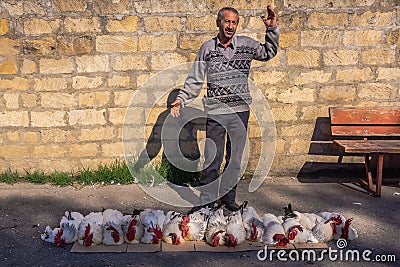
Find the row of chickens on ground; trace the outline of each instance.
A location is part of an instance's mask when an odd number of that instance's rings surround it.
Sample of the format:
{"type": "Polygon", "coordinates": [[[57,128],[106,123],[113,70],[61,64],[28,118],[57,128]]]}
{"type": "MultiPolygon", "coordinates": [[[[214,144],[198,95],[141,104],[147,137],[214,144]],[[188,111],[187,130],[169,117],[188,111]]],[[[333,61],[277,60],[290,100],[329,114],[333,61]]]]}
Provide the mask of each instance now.
{"type": "Polygon", "coordinates": [[[268,213],[260,217],[254,208],[245,201],[241,206],[239,210],[224,216],[223,206],[212,208],[204,207],[188,215],[173,211],[169,211],[165,214],[163,210],[146,209],[139,211],[135,210],[132,214],[124,214],[118,210],[108,209],[101,212],[92,212],[85,216],[78,212],[70,212],[66,211],[60,222],[60,226],[53,229],[49,226],[46,227],[45,232],[41,235],[41,239],[61,247],[77,241],[80,245],[91,246],[100,244],[113,245],[142,243],[147,244],[158,244],[161,240],[169,244],[178,245],[186,241],[196,241],[205,240],[210,246],[227,246],[234,247],[248,240],[254,242],[261,242],[267,245],[285,246],[289,243],[319,243],[341,238],[348,240],[353,240],[358,236],[357,231],[351,226],[352,218],[347,219],[339,213],[323,212],[318,214],[293,211],[290,204],[284,208],[284,214],[280,216],[268,213]]]}

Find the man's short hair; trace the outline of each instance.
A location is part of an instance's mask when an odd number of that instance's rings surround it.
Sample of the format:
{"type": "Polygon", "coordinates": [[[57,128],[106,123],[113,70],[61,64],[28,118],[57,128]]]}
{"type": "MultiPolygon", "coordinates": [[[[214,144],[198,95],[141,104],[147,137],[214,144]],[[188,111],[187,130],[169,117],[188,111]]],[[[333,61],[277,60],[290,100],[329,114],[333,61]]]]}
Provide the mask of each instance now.
{"type": "Polygon", "coordinates": [[[221,8],[218,12],[217,16],[217,20],[220,21],[222,20],[222,15],[224,11],[229,11],[234,13],[238,15],[238,21],[239,19],[239,13],[235,8],[231,7],[225,7],[221,8]]]}

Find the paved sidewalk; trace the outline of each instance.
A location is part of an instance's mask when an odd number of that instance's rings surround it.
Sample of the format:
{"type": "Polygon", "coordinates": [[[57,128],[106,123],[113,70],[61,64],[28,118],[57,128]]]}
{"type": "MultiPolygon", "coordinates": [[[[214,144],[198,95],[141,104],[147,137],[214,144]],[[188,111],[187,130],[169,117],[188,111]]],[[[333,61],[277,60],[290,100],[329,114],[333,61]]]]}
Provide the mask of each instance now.
{"type": "MultiPolygon", "coordinates": [[[[65,210],[75,210],[85,214],[105,208],[115,208],[127,213],[136,208],[157,208],[167,211],[171,209],[185,213],[188,208],[179,208],[165,205],[151,198],[136,185],[89,186],[83,187],[56,187],[49,185],[18,184],[12,185],[0,184],[0,266],[22,266],[26,265],[39,266],[176,266],[184,265],[189,266],[251,266],[282,265],[278,260],[263,262],[257,259],[257,251],[234,253],[178,252],[144,253],[121,253],[78,254],[69,252],[71,245],[63,249],[41,241],[40,236],[46,225],[56,227],[65,210]]],[[[322,183],[301,183],[292,177],[276,177],[266,180],[260,188],[253,193],[248,193],[249,180],[241,181],[238,186],[238,202],[248,200],[250,205],[254,206],[260,215],[269,212],[278,215],[282,214],[284,206],[291,202],[294,209],[304,212],[316,212],[329,211],[342,213],[346,217],[354,217],[353,226],[358,230],[359,238],[350,242],[345,250],[372,251],[371,258],[377,255],[395,255],[397,259],[397,267],[400,260],[399,224],[400,220],[400,195],[395,193],[400,191],[400,187],[383,186],[381,199],[372,197],[350,184],[322,183]]],[[[340,261],[332,261],[326,256],[323,261],[315,264],[334,267],[340,261]]],[[[342,262],[349,266],[367,266],[365,262],[342,262]]],[[[367,265],[388,266],[395,266],[396,263],[380,263],[374,262],[367,265]]],[[[287,266],[310,264],[310,263],[288,261],[287,266]]],[[[335,242],[329,242],[331,248],[336,248],[335,242]]]]}

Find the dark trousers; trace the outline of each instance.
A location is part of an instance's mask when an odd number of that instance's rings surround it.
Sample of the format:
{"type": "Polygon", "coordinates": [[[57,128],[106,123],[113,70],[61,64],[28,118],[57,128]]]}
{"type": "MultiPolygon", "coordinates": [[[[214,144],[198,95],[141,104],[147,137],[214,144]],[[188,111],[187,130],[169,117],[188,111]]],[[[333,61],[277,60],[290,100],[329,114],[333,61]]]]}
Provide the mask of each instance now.
{"type": "Polygon", "coordinates": [[[206,125],[206,136],[204,156],[205,154],[205,160],[200,181],[201,190],[200,199],[201,204],[209,203],[219,199],[224,203],[235,202],[236,192],[236,186],[240,179],[241,163],[244,149],[247,137],[247,128],[249,116],[249,111],[236,113],[230,114],[208,115],[206,125]],[[221,175],[221,165],[223,161],[224,153],[224,149],[226,149],[225,164],[223,172],[221,175]],[[225,142],[226,134],[227,137],[225,142]]]}

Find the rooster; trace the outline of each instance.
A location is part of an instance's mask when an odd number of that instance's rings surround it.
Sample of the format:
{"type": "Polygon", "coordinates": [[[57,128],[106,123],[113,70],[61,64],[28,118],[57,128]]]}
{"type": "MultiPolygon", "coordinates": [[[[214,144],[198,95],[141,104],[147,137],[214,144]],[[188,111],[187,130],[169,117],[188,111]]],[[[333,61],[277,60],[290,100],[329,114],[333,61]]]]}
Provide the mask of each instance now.
{"type": "Polygon", "coordinates": [[[324,218],[314,213],[302,213],[298,211],[293,211],[292,209],[292,205],[289,203],[287,207],[284,207],[284,211],[285,215],[283,216],[283,220],[285,220],[291,218],[295,218],[300,224],[302,226],[309,230],[310,230],[317,224],[315,223],[321,222],[325,219],[324,218]]]}
{"type": "Polygon", "coordinates": [[[89,246],[97,245],[102,243],[103,237],[102,224],[103,226],[103,216],[102,212],[91,212],[83,218],[78,230],[78,242],[80,245],[89,246]]]}
{"type": "Polygon", "coordinates": [[[169,244],[178,245],[184,242],[185,241],[183,235],[186,235],[187,231],[187,224],[189,221],[189,217],[180,213],[173,211],[169,211],[166,215],[165,223],[164,224],[163,235],[162,240],[169,244]]]}
{"type": "Polygon", "coordinates": [[[144,231],[143,226],[141,222],[138,214],[134,215],[127,215],[123,216],[122,221],[122,228],[124,235],[125,242],[129,244],[135,244],[139,243],[144,231]]]}
{"type": "Polygon", "coordinates": [[[313,227],[312,232],[316,239],[320,242],[327,242],[332,240],[337,232],[337,226],[342,224],[342,220],[340,216],[336,216],[338,217],[331,217],[328,219],[318,223],[313,227]]]}
{"type": "Polygon", "coordinates": [[[285,233],[289,241],[289,243],[318,243],[318,241],[314,236],[312,232],[299,223],[299,221],[294,217],[292,218],[286,218],[283,222],[282,224],[285,231],[285,233]]]}
{"type": "Polygon", "coordinates": [[[41,235],[41,239],[47,242],[54,243],[60,247],[64,247],[68,244],[73,243],[77,240],[77,234],[78,228],[83,218],[82,214],[78,212],[72,212],[66,211],[60,222],[60,227],[53,230],[50,226],[47,226],[45,232],[41,235]]]}
{"type": "Polygon", "coordinates": [[[144,232],[142,237],[141,238],[141,243],[150,244],[158,244],[160,240],[161,240],[163,236],[162,231],[164,224],[165,219],[165,215],[163,211],[159,210],[145,209],[140,214],[140,220],[144,227],[144,232]]]}
{"type": "Polygon", "coordinates": [[[209,217],[211,213],[212,209],[208,207],[203,207],[203,208],[188,215],[188,220],[187,218],[184,224],[183,222],[182,228],[184,228],[182,235],[186,241],[199,241],[204,239],[206,229],[209,217]]]}
{"type": "Polygon", "coordinates": [[[346,219],[344,216],[338,213],[322,212],[323,213],[318,214],[326,220],[330,219],[331,218],[339,217],[341,221],[341,224],[336,226],[336,232],[334,235],[333,239],[336,240],[340,238],[342,238],[348,240],[353,240],[357,238],[358,236],[357,230],[350,226],[353,219],[353,218],[346,219]]]}
{"type": "Polygon", "coordinates": [[[246,239],[247,239],[253,242],[262,242],[262,238],[264,234],[264,225],[262,221],[254,208],[250,206],[247,206],[247,201],[245,201],[241,206],[240,211],[241,209],[243,222],[246,232],[246,239]]]}
{"type": "Polygon", "coordinates": [[[226,225],[227,225],[225,216],[223,214],[223,208],[222,206],[216,210],[213,210],[210,215],[206,229],[205,234],[205,238],[207,243],[214,247],[218,246],[222,246],[225,245],[225,241],[226,225]]]}
{"type": "Polygon", "coordinates": [[[282,221],[281,221],[273,214],[269,213],[264,215],[263,219],[264,229],[264,233],[263,238],[262,240],[264,244],[269,245],[286,246],[289,242],[289,240],[286,236],[285,231],[282,225],[282,221]]]}
{"type": "Polygon", "coordinates": [[[120,211],[112,209],[107,209],[103,211],[103,239],[102,243],[105,245],[120,245],[124,243],[124,237],[122,229],[122,221],[123,215],[120,211]]]}
{"type": "Polygon", "coordinates": [[[228,246],[233,247],[237,246],[239,244],[243,243],[246,239],[246,231],[244,227],[242,217],[240,209],[239,211],[233,212],[228,216],[225,237],[226,235],[226,242],[228,246]]]}

